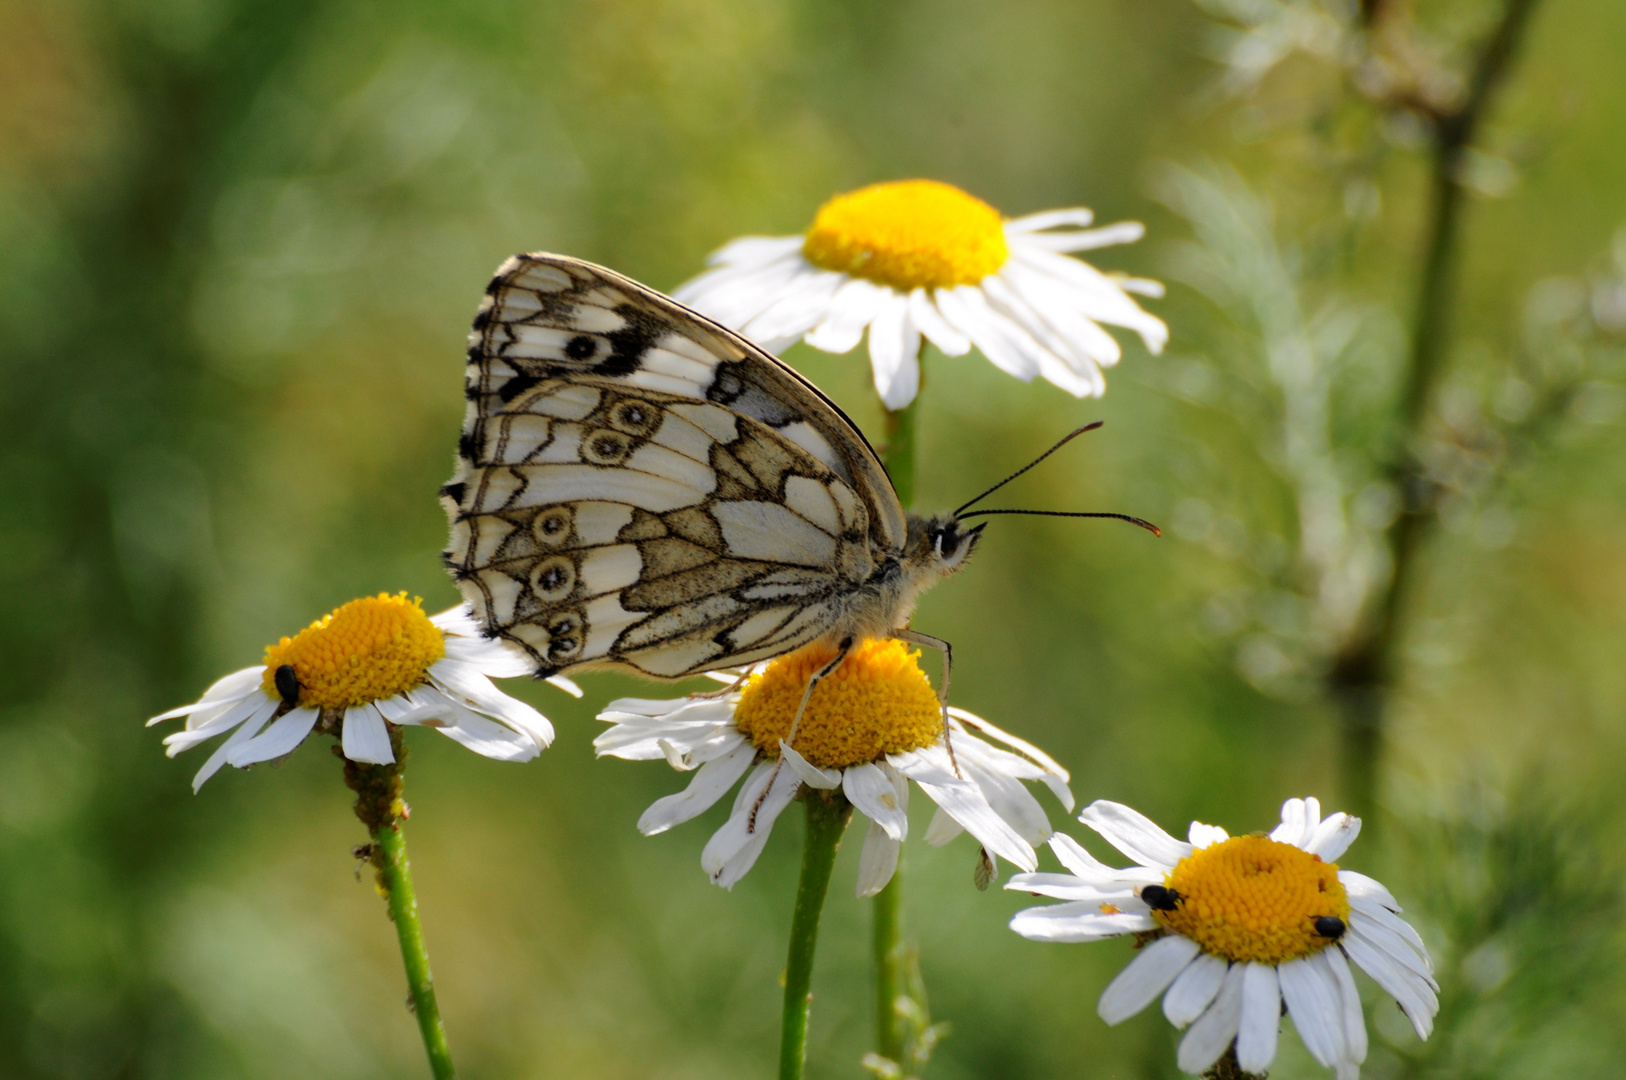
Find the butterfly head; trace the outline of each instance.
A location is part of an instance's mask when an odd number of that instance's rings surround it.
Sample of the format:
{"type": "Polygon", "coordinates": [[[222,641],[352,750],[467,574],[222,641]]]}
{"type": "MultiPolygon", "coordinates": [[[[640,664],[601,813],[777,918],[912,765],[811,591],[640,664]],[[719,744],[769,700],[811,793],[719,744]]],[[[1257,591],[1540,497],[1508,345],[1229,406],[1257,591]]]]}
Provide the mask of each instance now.
{"type": "Polygon", "coordinates": [[[967,525],[951,513],[927,518],[911,515],[908,524],[908,540],[906,544],[906,562],[933,571],[938,576],[946,576],[956,572],[965,565],[977,543],[985,523],[967,525]]]}

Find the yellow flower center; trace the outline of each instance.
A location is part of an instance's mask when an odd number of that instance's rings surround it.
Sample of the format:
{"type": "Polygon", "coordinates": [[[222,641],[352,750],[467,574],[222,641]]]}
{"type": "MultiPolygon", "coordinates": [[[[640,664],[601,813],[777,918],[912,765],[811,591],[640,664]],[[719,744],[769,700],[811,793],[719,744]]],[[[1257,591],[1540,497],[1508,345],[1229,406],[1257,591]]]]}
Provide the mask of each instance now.
{"type": "Polygon", "coordinates": [[[999,213],[991,206],[951,185],[927,179],[876,184],[834,197],[820,207],[803,245],[804,256],[817,267],[864,278],[906,292],[918,287],[941,288],[978,283],[1004,265],[1008,251],[999,213]]]}
{"type": "MultiPolygon", "coordinates": [[[[918,662],[919,651],[910,652],[902,641],[866,639],[852,649],[839,667],[815,686],[791,745],[811,763],[821,768],[841,768],[877,760],[885,755],[926,747],[936,742],[942,731],[941,705],[918,662]]],[[[739,729],[770,757],[777,757],[779,741],[787,736],[810,677],[833,659],[834,649],[814,644],[773,661],[765,671],[751,677],[743,687],[734,718],[739,729]]]]}
{"type": "Polygon", "coordinates": [[[425,682],[428,667],[445,655],[443,634],[422,611],[420,598],[409,601],[405,593],[359,598],[341,606],[292,637],[283,637],[278,644],[267,647],[262,687],[270,697],[281,698],[275,673],[284,665],[291,666],[298,681],[298,704],[303,707],[340,709],[395,696],[425,682]]]}
{"type": "Polygon", "coordinates": [[[1234,962],[1251,961],[1273,964],[1319,952],[1334,940],[1317,932],[1316,918],[1330,916],[1348,922],[1349,908],[1346,892],[1337,877],[1337,867],[1294,846],[1257,835],[1234,837],[1193,853],[1175,866],[1166,879],[1166,886],[1177,895],[1172,911],[1153,910],[1154,919],[1169,929],[1197,942],[1204,951],[1234,962]]]}

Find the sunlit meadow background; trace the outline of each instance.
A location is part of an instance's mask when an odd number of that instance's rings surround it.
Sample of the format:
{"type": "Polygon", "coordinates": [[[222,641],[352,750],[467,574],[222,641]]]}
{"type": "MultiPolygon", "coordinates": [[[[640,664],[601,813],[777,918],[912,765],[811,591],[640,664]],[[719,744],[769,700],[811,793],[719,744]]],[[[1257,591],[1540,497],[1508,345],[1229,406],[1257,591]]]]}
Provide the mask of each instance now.
{"type": "MultiPolygon", "coordinates": [[[[1132,341],[1101,402],[1007,379],[980,358],[931,359],[923,403],[922,505],[951,507],[1084,420],[1108,424],[1010,491],[1010,505],[1125,510],[1164,524],[1163,540],[1111,523],[996,519],[971,570],[928,596],[916,625],[956,643],[956,700],[1044,746],[1071,769],[1079,797],[1123,799],[1177,830],[1194,816],[1240,831],[1269,827],[1286,796],[1340,797],[1339,743],[1293,561],[1300,531],[1256,329],[1231,314],[1263,280],[1300,285],[1304,317],[1333,304],[1336,400],[1328,463],[1357,462],[1393,389],[1417,277],[1424,176],[1415,133],[1345,109],[1346,132],[1319,130],[1315,102],[1332,85],[1307,62],[1288,61],[1257,98],[1225,98],[1210,18],[1185,0],[870,4],[808,0],[396,0],[0,0],[0,1076],[46,1078],[397,1078],[425,1073],[389,923],[349,851],[364,838],[328,747],[315,740],[283,763],[188,788],[204,751],[171,762],[142,722],[354,595],[406,588],[436,611],[456,598],[437,560],[446,527],[434,491],[449,473],[462,406],[463,336],[489,273],[512,251],[568,251],[671,289],[732,235],[799,231],[828,194],[880,179],[927,176],[959,184],[1011,214],[1079,204],[1149,224],[1146,243],[1095,253],[1098,265],[1168,280],[1169,353],[1152,359],[1132,341]],[[1214,272],[1224,242],[1264,276],[1214,272]],[[1338,141],[1382,152],[1325,157],[1338,141]]],[[[1438,953],[1446,993],[1440,1035],[1420,1049],[1390,1004],[1370,999],[1374,1077],[1618,1077],[1626,1057],[1620,851],[1626,742],[1626,450],[1617,385],[1593,376],[1518,453],[1463,452],[1484,466],[1429,539],[1405,616],[1404,662],[1371,830],[1345,863],[1386,878],[1438,953]]],[[[637,684],[594,675],[581,703],[541,686],[515,686],[557,722],[558,743],[530,765],[493,764],[421,730],[409,737],[412,852],[446,1023],[467,1077],[759,1078],[770,1071],[800,824],[788,814],[759,865],[731,894],[708,885],[697,857],[719,813],[652,840],[632,827],[644,805],[683,782],[663,765],[593,760],[594,709],[637,684]]],[[[1512,364],[1618,362],[1626,296],[1608,292],[1626,269],[1626,7],[1614,0],[1550,0],[1490,121],[1466,230],[1442,416],[1523,419],[1532,406],[1512,364]]],[[[1173,1077],[1173,1033],[1155,1011],[1107,1030],[1093,1003],[1129,945],[1042,946],[1004,928],[1024,896],[972,889],[975,848],[964,838],[939,851],[911,840],[906,914],[937,1018],[954,1022],[931,1077],[1173,1077]]],[[[855,841],[836,870],[816,974],[810,1076],[854,1077],[870,1031],[866,906],[852,899],[855,841]]],[[[865,362],[797,347],[787,357],[877,432],[865,362]]],[[[1448,45],[1484,25],[1488,4],[1422,0],[1420,18],[1448,45]]],[[[1274,1076],[1323,1076],[1289,1035],[1274,1076]]],[[[1349,514],[1381,528],[1385,492],[1350,493],[1349,514]]]]}

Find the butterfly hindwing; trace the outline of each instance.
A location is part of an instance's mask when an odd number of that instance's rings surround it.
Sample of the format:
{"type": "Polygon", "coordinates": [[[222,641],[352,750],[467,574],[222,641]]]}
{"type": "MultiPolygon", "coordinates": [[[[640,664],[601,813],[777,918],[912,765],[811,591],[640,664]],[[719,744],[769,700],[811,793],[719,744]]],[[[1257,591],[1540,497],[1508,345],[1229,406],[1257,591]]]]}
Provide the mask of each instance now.
{"type": "Polygon", "coordinates": [[[555,256],[519,256],[498,271],[471,334],[467,413],[458,476],[442,491],[454,524],[448,563],[488,630],[526,649],[542,674],[582,666],[629,666],[646,674],[673,677],[777,655],[822,635],[878,561],[902,543],[903,513],[872,450],[842,414],[799,376],[753,345],[635,283],[588,264],[555,256]]]}

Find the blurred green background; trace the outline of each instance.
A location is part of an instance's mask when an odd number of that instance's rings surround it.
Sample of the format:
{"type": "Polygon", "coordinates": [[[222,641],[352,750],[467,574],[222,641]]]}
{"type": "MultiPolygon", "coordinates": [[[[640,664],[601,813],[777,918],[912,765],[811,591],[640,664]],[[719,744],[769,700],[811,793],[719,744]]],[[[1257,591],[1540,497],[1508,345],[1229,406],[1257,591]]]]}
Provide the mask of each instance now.
{"type": "MultiPolygon", "coordinates": [[[[1124,510],[1165,524],[1163,541],[1115,524],[1002,519],[991,525],[973,570],[928,595],[915,625],[956,643],[956,701],[1042,745],[1071,769],[1080,799],[1123,799],[1179,832],[1193,816],[1239,831],[1270,827],[1284,797],[1313,793],[1338,806],[1338,738],[1318,688],[1314,607],[1292,570],[1299,528],[1257,340],[1215,287],[1215,249],[1253,241],[1308,311],[1343,310],[1329,463],[1355,476],[1391,382],[1415,283],[1424,174],[1413,131],[1325,101],[1338,92],[1310,62],[1288,61],[1263,98],[1223,95],[1210,16],[1184,0],[865,4],[850,0],[330,0],[0,0],[0,1077],[387,1077],[426,1075],[389,923],[349,852],[365,838],[326,746],[189,791],[204,750],[171,762],[143,722],[352,596],[406,588],[438,611],[457,595],[437,562],[446,527],[434,493],[449,474],[460,419],[463,337],[490,271],[515,250],[567,251],[671,289],[732,235],[799,232],[829,194],[877,180],[925,175],[959,184],[1012,215],[1072,204],[1149,223],[1145,243],[1095,253],[1097,265],[1169,280],[1170,352],[1153,359],[1132,342],[1099,403],[1007,379],[978,357],[932,361],[923,401],[922,506],[951,507],[1083,420],[1109,423],[1011,492],[1014,505],[1124,510]]],[[[1373,992],[1371,1077],[1619,1077],[1625,1057],[1619,779],[1626,760],[1626,469],[1618,382],[1626,223],[1626,8],[1615,0],[1556,0],[1542,9],[1490,129],[1467,234],[1443,416],[1462,438],[1463,493],[1430,540],[1412,601],[1377,816],[1344,863],[1387,879],[1438,954],[1446,993],[1440,1033],[1424,1048],[1373,992]],[[1523,364],[1581,380],[1541,432],[1496,433],[1529,413],[1523,364]]],[[[557,745],[526,766],[492,763],[418,730],[407,780],[420,900],[453,1049],[467,1077],[764,1077],[771,1066],[800,825],[788,815],[757,868],[730,894],[708,885],[697,859],[721,812],[652,840],[632,828],[644,806],[684,781],[661,765],[592,760],[595,709],[638,684],[593,675],[584,701],[516,683],[559,727],[557,745]]],[[[973,890],[971,841],[930,848],[910,843],[907,909],[936,1018],[954,1022],[931,1077],[1172,1077],[1174,1034],[1154,1009],[1115,1030],[1095,1018],[1095,998],[1130,947],[1035,945],[1003,927],[1024,896],[973,890]]],[[[815,974],[811,1077],[853,1077],[870,1035],[866,907],[852,898],[856,837],[836,870],[815,974]]],[[[876,432],[866,362],[796,347],[787,357],[876,432]]],[[[1419,17],[1443,52],[1485,24],[1486,3],[1421,0],[1419,17]]],[[[1324,1076],[1289,1035],[1275,1077],[1324,1076]]]]}

